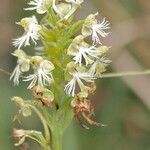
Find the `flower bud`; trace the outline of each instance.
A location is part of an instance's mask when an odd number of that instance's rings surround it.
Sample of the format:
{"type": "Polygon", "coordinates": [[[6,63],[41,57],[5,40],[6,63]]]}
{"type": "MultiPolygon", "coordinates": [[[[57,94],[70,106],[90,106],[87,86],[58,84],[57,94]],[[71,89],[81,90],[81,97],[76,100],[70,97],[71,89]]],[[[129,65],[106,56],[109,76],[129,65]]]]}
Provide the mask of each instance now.
{"type": "Polygon", "coordinates": [[[101,46],[98,48],[101,53],[101,54],[105,54],[109,51],[110,47],[105,46],[101,46]]]}
{"type": "Polygon", "coordinates": [[[20,97],[19,97],[16,96],[12,98],[12,102],[13,100],[19,108],[20,106],[20,108],[24,106],[25,105],[24,100],[20,97]]]}
{"type": "Polygon", "coordinates": [[[30,107],[26,106],[22,109],[22,113],[24,117],[28,117],[32,115],[32,111],[30,107]]]}

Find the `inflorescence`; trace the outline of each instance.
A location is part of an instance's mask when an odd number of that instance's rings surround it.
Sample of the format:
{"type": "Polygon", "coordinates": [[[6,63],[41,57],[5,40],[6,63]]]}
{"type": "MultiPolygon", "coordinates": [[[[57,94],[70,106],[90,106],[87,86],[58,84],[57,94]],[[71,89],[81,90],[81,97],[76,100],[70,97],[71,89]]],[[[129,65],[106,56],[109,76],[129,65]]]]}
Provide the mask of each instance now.
{"type": "MultiPolygon", "coordinates": [[[[34,93],[34,98],[40,100],[43,105],[50,106],[52,107],[51,103],[54,103],[57,109],[61,109],[61,99],[68,97],[71,99],[71,106],[74,111],[74,115],[77,120],[83,127],[88,128],[81,123],[78,115],[81,114],[83,118],[87,120],[88,124],[100,126],[90,118],[94,114],[93,107],[88,97],[95,92],[96,88],[95,84],[95,80],[101,77],[102,73],[106,72],[106,67],[112,62],[106,57],[110,48],[102,43],[103,39],[109,35],[110,24],[105,18],[100,21],[97,20],[98,13],[91,14],[85,19],[77,21],[74,21],[74,16],[78,8],[80,8],[84,0],[66,0],[62,1],[52,0],[32,0],[28,3],[28,7],[24,8],[25,11],[34,11],[43,18],[39,21],[35,15],[21,19],[21,21],[16,23],[24,29],[23,35],[13,40],[13,44],[17,49],[11,54],[17,58],[17,64],[10,78],[14,83],[15,85],[19,85],[20,80],[27,82],[29,82],[28,88],[34,93]],[[42,54],[32,56],[28,55],[22,48],[34,44],[35,54],[37,54],[36,48],[40,50],[42,54]]],[[[15,136],[18,136],[24,139],[30,135],[36,135],[41,136],[41,132],[32,131],[32,132],[15,129],[15,136]]],[[[13,99],[13,101],[18,101],[19,97],[13,99]]]]}

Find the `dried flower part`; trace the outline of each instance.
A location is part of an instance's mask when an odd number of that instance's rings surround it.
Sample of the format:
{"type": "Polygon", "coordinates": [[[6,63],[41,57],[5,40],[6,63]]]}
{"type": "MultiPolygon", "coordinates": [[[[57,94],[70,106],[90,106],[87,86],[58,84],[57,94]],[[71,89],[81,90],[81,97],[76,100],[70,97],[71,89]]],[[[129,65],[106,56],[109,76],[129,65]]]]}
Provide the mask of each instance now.
{"type": "Polygon", "coordinates": [[[21,137],[25,136],[25,131],[22,129],[18,129],[14,128],[13,131],[13,137],[17,138],[21,138],[21,137]]]}
{"type": "Polygon", "coordinates": [[[23,143],[23,144],[19,146],[19,150],[29,150],[29,144],[27,143],[23,143]]]}
{"type": "Polygon", "coordinates": [[[15,146],[19,146],[23,144],[24,144],[24,143],[26,139],[26,138],[37,139],[38,142],[39,138],[43,137],[42,136],[42,133],[38,131],[33,130],[29,130],[17,129],[13,129],[13,137],[17,140],[19,141],[15,144],[15,146]]]}
{"type": "Polygon", "coordinates": [[[34,98],[41,102],[44,106],[52,107],[54,104],[54,94],[49,90],[48,89],[37,86],[36,86],[32,88],[32,91],[34,98]]]}
{"type": "Polygon", "coordinates": [[[89,129],[89,127],[82,123],[81,119],[80,121],[80,116],[84,118],[87,123],[91,124],[89,125],[94,125],[99,127],[100,126],[105,126],[105,125],[98,123],[92,120],[91,118],[94,114],[94,108],[91,102],[91,101],[88,100],[87,97],[81,97],[81,95],[77,95],[75,99],[71,102],[71,106],[73,107],[74,111],[74,116],[75,120],[80,124],[78,125],[82,125],[80,126],[86,129],[89,129]]]}

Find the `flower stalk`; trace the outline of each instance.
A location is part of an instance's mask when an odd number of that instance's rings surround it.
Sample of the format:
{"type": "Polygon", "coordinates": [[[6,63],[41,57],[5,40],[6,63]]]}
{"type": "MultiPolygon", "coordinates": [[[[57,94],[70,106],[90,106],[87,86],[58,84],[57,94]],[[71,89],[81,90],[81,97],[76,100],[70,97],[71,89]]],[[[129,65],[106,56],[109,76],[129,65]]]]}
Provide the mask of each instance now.
{"type": "Polygon", "coordinates": [[[101,76],[101,78],[113,78],[117,77],[130,76],[135,76],[146,75],[150,75],[150,70],[146,70],[142,71],[135,71],[125,72],[111,73],[106,73],[101,76]]]}
{"type": "Polygon", "coordinates": [[[42,114],[41,114],[37,108],[31,105],[28,106],[31,107],[36,113],[40,119],[43,125],[45,134],[45,138],[47,142],[47,145],[51,144],[50,143],[50,134],[47,123],[45,119],[42,114]]]}

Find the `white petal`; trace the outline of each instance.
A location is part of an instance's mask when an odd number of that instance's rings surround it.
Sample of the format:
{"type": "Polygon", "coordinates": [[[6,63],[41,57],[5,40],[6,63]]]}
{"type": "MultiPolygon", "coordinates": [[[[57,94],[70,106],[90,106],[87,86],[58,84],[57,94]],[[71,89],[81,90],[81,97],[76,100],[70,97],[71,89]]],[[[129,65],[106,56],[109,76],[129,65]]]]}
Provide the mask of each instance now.
{"type": "Polygon", "coordinates": [[[13,79],[14,85],[19,85],[19,80],[21,73],[20,69],[20,65],[17,65],[13,71],[10,77],[10,81],[11,80],[13,79]]]}

